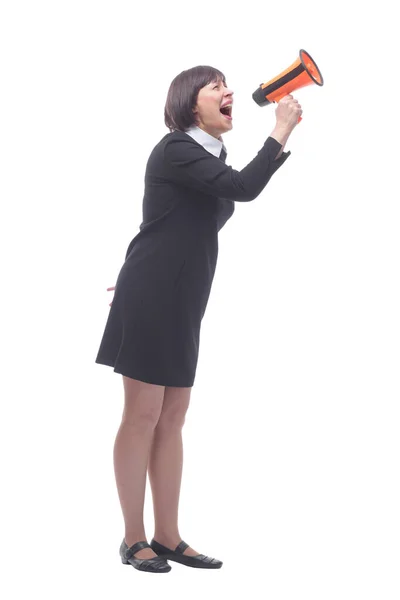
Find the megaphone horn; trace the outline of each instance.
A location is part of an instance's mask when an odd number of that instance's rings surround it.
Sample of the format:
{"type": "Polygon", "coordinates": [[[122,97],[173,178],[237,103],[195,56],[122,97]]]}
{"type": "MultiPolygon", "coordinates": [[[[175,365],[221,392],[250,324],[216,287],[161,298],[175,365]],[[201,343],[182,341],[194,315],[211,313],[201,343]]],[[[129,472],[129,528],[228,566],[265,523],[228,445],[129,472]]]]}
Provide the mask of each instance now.
{"type": "Polygon", "coordinates": [[[305,50],[301,49],[299,52],[299,56],[292,65],[276,77],[265,83],[262,83],[252,95],[255,102],[260,106],[268,105],[274,102],[279,102],[282,98],[295,90],[309,85],[314,83],[320,86],[324,84],[322,75],[315,62],[305,50]]]}

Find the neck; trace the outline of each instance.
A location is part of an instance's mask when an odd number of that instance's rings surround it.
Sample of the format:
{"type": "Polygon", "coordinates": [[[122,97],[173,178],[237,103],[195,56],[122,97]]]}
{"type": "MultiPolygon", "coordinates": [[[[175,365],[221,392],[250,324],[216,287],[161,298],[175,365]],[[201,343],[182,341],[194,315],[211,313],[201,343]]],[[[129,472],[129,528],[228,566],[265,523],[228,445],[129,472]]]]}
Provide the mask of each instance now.
{"type": "Polygon", "coordinates": [[[210,131],[205,128],[203,124],[198,124],[197,126],[204,131],[219,141],[223,143],[221,131],[220,133],[217,129],[217,131],[210,131]]]}

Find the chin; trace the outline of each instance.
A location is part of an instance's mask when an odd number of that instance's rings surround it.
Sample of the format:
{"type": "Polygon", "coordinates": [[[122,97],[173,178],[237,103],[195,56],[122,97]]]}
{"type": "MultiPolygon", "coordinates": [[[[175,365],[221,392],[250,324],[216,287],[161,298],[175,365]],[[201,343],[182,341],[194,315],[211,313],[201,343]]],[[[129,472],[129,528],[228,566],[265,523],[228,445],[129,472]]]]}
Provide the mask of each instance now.
{"type": "Polygon", "coordinates": [[[232,128],[233,124],[233,122],[231,121],[227,121],[227,119],[224,123],[224,130],[230,130],[232,128]]]}

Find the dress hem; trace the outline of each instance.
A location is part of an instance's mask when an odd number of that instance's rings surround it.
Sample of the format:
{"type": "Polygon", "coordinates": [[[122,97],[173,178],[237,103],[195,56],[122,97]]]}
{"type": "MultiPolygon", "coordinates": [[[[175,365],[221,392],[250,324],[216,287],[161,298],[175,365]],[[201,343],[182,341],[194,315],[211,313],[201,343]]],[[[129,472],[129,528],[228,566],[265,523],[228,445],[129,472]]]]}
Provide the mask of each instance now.
{"type": "Polygon", "coordinates": [[[100,364],[106,366],[112,367],[115,373],[117,373],[133,379],[154,385],[169,387],[193,387],[194,380],[190,383],[183,384],[181,383],[162,383],[152,380],[151,382],[149,377],[142,377],[131,373],[133,373],[130,369],[120,365],[119,364],[115,365],[115,362],[105,359],[101,359],[99,358],[95,360],[95,364],[100,364]]]}

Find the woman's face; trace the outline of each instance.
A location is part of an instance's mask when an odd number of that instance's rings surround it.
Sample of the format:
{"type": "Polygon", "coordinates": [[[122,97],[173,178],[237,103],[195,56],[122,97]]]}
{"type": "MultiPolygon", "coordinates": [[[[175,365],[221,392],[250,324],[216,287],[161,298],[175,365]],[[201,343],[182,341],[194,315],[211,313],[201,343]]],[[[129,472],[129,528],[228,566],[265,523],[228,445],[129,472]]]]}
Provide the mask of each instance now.
{"type": "Polygon", "coordinates": [[[232,108],[229,109],[230,117],[224,115],[221,111],[222,105],[233,103],[233,92],[224,85],[222,81],[217,81],[211,83],[200,89],[194,111],[197,121],[197,125],[202,129],[217,139],[224,133],[232,129],[232,108]]]}

